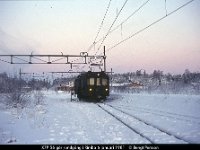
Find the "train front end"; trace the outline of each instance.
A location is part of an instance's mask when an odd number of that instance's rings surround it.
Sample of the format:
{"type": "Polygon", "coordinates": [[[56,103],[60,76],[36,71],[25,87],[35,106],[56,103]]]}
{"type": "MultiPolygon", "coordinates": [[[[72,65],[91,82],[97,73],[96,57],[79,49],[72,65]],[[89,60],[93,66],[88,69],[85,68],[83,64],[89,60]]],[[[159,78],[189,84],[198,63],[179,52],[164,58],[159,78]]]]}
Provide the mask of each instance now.
{"type": "Polygon", "coordinates": [[[92,101],[103,99],[106,99],[107,96],[109,96],[109,76],[104,72],[90,72],[89,70],[89,72],[82,74],[76,79],[75,90],[76,88],[75,92],[77,95],[79,99],[83,99],[87,100],[92,101]]]}
{"type": "Polygon", "coordinates": [[[103,72],[97,72],[99,73],[94,73],[88,74],[87,79],[87,86],[88,94],[88,98],[101,99],[105,99],[108,95],[109,97],[109,79],[108,75],[107,75],[103,72]]]}

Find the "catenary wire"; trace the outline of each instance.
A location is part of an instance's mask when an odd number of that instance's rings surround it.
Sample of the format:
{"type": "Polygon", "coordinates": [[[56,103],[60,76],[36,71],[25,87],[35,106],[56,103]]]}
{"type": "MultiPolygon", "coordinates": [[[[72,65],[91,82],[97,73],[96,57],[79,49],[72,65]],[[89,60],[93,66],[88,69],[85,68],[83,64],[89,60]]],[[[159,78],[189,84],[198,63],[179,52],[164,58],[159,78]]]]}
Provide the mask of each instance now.
{"type": "Polygon", "coordinates": [[[169,15],[166,15],[160,18],[149,25],[145,27],[140,30],[129,36],[123,40],[122,40],[116,44],[107,49],[107,51],[109,51],[114,48],[126,41],[142,32],[154,25],[161,21],[162,20],[166,18],[176,12],[182,8],[186,6],[195,0],[191,0],[187,2],[182,5],[173,11],[169,13],[167,14],[169,15]]]}

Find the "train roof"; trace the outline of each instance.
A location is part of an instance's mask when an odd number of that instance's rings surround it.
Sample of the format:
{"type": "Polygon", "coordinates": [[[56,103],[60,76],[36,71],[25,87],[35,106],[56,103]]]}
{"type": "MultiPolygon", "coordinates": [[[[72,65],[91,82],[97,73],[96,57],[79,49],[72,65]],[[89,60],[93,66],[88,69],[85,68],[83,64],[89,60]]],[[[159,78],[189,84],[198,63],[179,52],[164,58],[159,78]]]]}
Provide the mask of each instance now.
{"type": "Polygon", "coordinates": [[[103,71],[99,72],[95,72],[90,71],[82,73],[77,77],[80,78],[78,77],[91,76],[103,76],[108,77],[108,75],[103,71]]]}

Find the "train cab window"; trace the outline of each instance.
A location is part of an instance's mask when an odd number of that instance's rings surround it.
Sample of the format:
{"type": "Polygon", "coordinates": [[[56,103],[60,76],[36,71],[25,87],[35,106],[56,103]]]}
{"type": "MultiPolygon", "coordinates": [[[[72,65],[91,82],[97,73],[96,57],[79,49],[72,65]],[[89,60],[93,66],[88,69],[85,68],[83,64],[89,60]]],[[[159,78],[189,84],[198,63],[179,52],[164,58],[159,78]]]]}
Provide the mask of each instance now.
{"type": "Polygon", "coordinates": [[[90,78],[87,80],[87,84],[90,85],[94,85],[95,83],[95,79],[94,78],[90,78]]]}
{"type": "Polygon", "coordinates": [[[97,78],[97,83],[96,84],[97,86],[101,86],[100,78],[97,78]]]}
{"type": "Polygon", "coordinates": [[[108,84],[108,80],[106,79],[102,79],[102,84],[103,86],[107,86],[108,84]]]}

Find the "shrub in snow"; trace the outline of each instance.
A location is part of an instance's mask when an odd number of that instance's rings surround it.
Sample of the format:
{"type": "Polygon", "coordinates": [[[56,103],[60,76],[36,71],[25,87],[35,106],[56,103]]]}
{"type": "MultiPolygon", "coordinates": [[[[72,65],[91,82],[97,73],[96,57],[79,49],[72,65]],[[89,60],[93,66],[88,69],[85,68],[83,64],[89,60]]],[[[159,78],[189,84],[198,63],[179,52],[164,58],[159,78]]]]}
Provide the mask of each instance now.
{"type": "Polygon", "coordinates": [[[9,139],[5,142],[8,143],[14,143],[18,141],[14,138],[10,138],[12,139],[9,139]]]}
{"type": "Polygon", "coordinates": [[[45,97],[43,92],[39,90],[36,90],[34,93],[34,104],[36,105],[40,105],[44,104],[44,97],[45,97]]]}
{"type": "Polygon", "coordinates": [[[24,108],[29,102],[30,94],[19,89],[17,89],[7,94],[7,98],[6,105],[10,107],[14,107],[17,108],[19,107],[24,108]]]}

